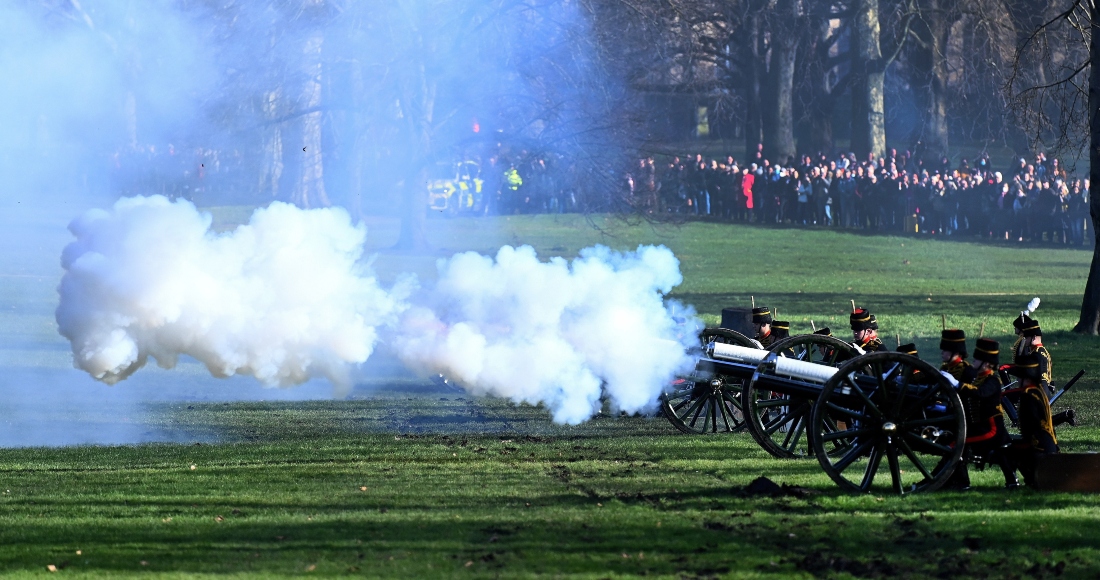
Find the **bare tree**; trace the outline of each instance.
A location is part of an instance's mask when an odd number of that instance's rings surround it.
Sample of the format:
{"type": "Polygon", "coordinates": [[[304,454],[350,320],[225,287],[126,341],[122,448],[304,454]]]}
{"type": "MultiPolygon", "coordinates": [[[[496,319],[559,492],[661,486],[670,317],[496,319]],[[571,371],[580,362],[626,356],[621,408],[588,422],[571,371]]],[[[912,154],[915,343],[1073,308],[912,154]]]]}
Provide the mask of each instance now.
{"type": "Polygon", "coordinates": [[[863,157],[869,153],[881,156],[886,150],[884,81],[887,68],[896,60],[910,35],[910,25],[919,12],[914,0],[909,0],[892,7],[891,11],[884,14],[880,0],[855,0],[852,21],[851,81],[852,103],[852,150],[863,157]],[[888,25],[884,32],[882,24],[884,15],[888,25]]]}
{"type": "Polygon", "coordinates": [[[1008,86],[1014,109],[1034,144],[1065,151],[1080,150],[1087,146],[1090,171],[1089,207],[1093,225],[1094,253],[1082,302],[1079,320],[1073,330],[1078,333],[1097,335],[1100,322],[1100,238],[1095,227],[1100,221],[1100,163],[1100,67],[1092,66],[1094,59],[1100,58],[1100,35],[1094,34],[1096,25],[1100,25],[1100,5],[1094,0],[1069,0],[1053,3],[1047,10],[1047,17],[1026,36],[1018,49],[1008,86]]]}

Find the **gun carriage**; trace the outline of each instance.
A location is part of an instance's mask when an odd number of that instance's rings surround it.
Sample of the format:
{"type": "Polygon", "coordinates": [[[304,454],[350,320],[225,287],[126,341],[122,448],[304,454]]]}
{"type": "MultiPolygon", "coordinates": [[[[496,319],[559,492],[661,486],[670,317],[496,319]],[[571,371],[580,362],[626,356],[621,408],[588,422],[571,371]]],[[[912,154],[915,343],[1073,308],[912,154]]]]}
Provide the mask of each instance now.
{"type": "Polygon", "coordinates": [[[960,461],[966,437],[965,410],[957,393],[934,366],[909,355],[892,352],[861,354],[854,347],[834,338],[817,335],[802,335],[779,342],[769,350],[737,343],[741,340],[710,340],[704,347],[693,376],[670,392],[665,401],[666,416],[672,408],[678,421],[707,432],[748,430],[766,451],[781,457],[813,455],[827,474],[846,492],[870,492],[879,474],[888,477],[891,489],[898,494],[934,490],[944,484],[960,461]]]}

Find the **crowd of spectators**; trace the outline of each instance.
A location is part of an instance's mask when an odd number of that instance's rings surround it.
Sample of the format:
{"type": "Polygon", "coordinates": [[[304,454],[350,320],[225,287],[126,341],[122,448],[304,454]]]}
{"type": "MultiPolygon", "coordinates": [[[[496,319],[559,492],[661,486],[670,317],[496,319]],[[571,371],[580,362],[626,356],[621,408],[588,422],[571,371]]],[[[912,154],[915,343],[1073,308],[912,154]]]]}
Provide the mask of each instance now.
{"type": "MultiPolygon", "coordinates": [[[[1038,152],[1031,161],[1021,157],[1005,168],[995,169],[985,154],[953,164],[946,157],[931,165],[906,152],[890,149],[884,157],[869,156],[861,160],[851,153],[832,157],[821,154],[776,163],[766,158],[761,146],[743,163],[730,156],[709,159],[701,154],[671,157],[659,163],[652,158],[641,159],[625,171],[614,172],[606,183],[590,183],[601,195],[578,188],[580,170],[561,156],[530,154],[523,150],[512,156],[494,155],[477,165],[482,185],[479,196],[464,212],[479,215],[634,210],[660,215],[698,216],[715,220],[844,228],[935,235],[964,235],[1003,240],[1046,242],[1071,245],[1091,245],[1088,181],[1069,174],[1059,160],[1038,152]],[[618,182],[619,195],[607,195],[618,182]]],[[[217,198],[225,200],[248,199],[258,185],[240,152],[199,148],[180,151],[171,145],[159,148],[150,145],[117,153],[110,160],[116,191],[126,195],[157,193],[191,200],[213,185],[217,198]]]]}
{"type": "Polygon", "coordinates": [[[748,162],[740,163],[731,156],[721,159],[709,159],[700,154],[688,158],[674,157],[659,167],[652,158],[642,159],[624,179],[626,194],[648,212],[708,216],[722,220],[764,223],[806,225],[939,235],[966,235],[1005,240],[1036,241],[1075,245],[1089,244],[1088,180],[1069,175],[1059,160],[1038,153],[1031,162],[1021,157],[1011,167],[995,171],[987,155],[979,155],[973,163],[964,158],[954,167],[946,157],[930,166],[913,156],[892,149],[881,159],[872,155],[860,161],[853,153],[835,157],[807,155],[778,164],[764,157],[760,147],[748,162]]]}

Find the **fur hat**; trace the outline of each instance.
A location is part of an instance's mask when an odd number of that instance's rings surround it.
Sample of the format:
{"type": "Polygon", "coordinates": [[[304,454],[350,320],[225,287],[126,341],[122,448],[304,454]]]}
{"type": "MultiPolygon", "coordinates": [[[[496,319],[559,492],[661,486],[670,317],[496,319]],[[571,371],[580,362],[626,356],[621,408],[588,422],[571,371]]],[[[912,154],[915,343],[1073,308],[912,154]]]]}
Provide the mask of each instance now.
{"type": "Polygon", "coordinates": [[[1021,335],[1025,337],[1033,337],[1037,336],[1041,337],[1042,335],[1041,328],[1037,320],[1029,319],[1029,323],[1021,328],[1021,335]]]}
{"type": "Polygon", "coordinates": [[[850,315],[850,325],[853,332],[877,328],[877,322],[872,314],[866,308],[856,308],[850,315]]]}
{"type": "Polygon", "coordinates": [[[941,350],[955,353],[964,358],[967,356],[965,340],[965,332],[960,329],[944,329],[941,334],[941,339],[940,346],[941,350]]]}
{"type": "Polygon", "coordinates": [[[991,364],[995,366],[999,365],[999,345],[998,341],[987,338],[977,338],[974,353],[974,359],[991,364]]]}
{"type": "Polygon", "coordinates": [[[771,312],[768,307],[757,307],[752,309],[752,323],[757,324],[771,324],[773,321],[771,312]]]}
{"type": "Polygon", "coordinates": [[[787,321],[780,321],[776,320],[771,323],[771,326],[775,339],[780,339],[790,337],[789,329],[791,324],[787,321]]]}
{"type": "Polygon", "coordinates": [[[917,348],[914,343],[908,343],[897,347],[896,352],[905,354],[916,357],[919,356],[917,348]]]}

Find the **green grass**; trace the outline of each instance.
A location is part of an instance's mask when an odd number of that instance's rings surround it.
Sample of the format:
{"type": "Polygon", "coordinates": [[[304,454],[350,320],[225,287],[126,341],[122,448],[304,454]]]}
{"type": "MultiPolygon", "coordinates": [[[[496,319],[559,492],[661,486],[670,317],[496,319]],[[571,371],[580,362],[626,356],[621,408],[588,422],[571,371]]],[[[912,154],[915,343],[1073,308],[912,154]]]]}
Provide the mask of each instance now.
{"type": "MultiPolygon", "coordinates": [[[[546,410],[409,383],[357,388],[351,400],[293,403],[164,404],[152,415],[151,426],[190,436],[205,443],[0,450],[0,573],[19,576],[43,575],[51,563],[65,574],[111,577],[140,574],[246,576],[364,575],[376,577],[764,577],[1095,577],[1100,570],[1100,495],[1000,491],[999,473],[972,473],[977,490],[896,498],[885,492],[856,497],[840,494],[814,461],[771,459],[746,436],[684,436],[660,418],[600,416],[578,427],[553,426],[546,410]],[[812,491],[804,496],[747,497],[739,489],[760,475],[812,491]]],[[[1045,300],[1037,315],[1047,331],[1058,381],[1085,367],[1090,374],[1067,399],[1081,411],[1084,425],[1059,432],[1066,451],[1100,450],[1100,341],[1070,334],[1090,257],[1088,251],[1027,248],[813,231],[691,224],[682,227],[635,225],[595,218],[598,231],[577,216],[431,221],[435,253],[422,256],[382,252],[374,263],[384,281],[410,269],[430,280],[437,259],[466,248],[490,253],[502,243],[531,243],[544,255],[570,255],[595,242],[628,249],[640,243],[664,243],[680,257],[685,280],[674,296],[693,304],[713,324],[722,306],[746,306],[751,294],[793,321],[844,326],[850,299],[877,312],[885,335],[917,340],[928,359],[934,352],[942,313],[956,326],[1008,339],[1009,321],[1034,294],[1045,300]]],[[[5,347],[42,334],[40,312],[2,331],[5,347]]],[[[397,236],[394,221],[369,223],[372,248],[388,247],[397,236]]],[[[32,302],[41,299],[20,279],[0,279],[0,291],[32,302]]]]}

